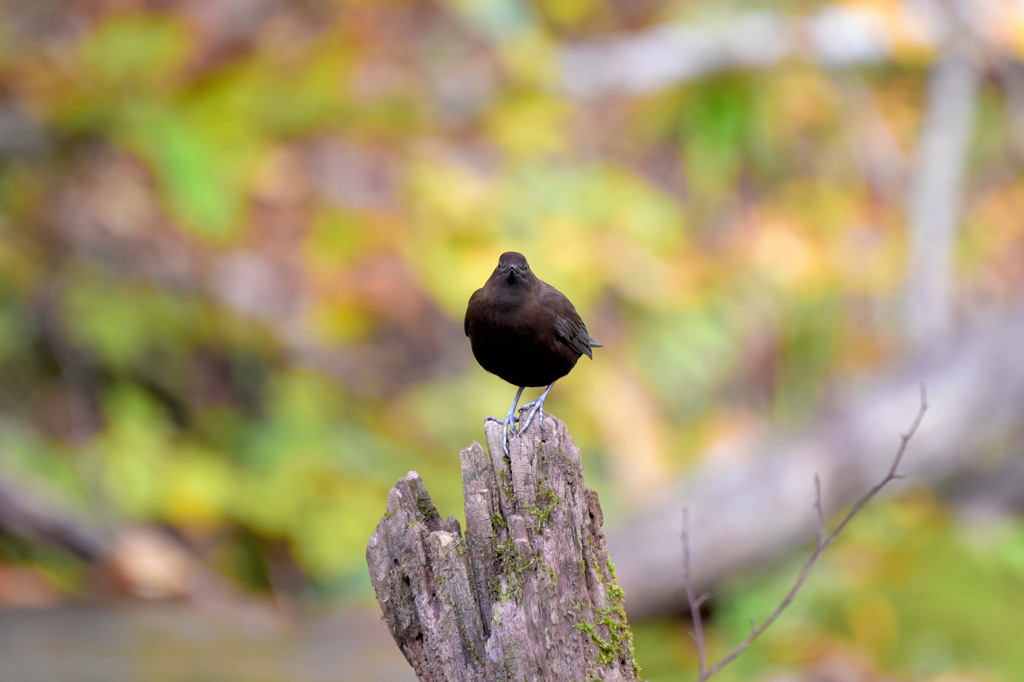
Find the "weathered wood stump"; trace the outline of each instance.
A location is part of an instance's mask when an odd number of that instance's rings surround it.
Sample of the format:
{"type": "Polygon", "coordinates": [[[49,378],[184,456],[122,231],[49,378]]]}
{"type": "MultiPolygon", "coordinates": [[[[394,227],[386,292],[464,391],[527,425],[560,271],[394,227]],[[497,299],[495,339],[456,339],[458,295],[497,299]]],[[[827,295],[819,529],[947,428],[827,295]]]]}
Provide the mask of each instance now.
{"type": "Polygon", "coordinates": [[[503,455],[500,425],[488,422],[485,429],[490,455],[476,442],[461,451],[466,523],[465,538],[455,517],[442,520],[418,474],[412,471],[389,492],[386,512],[368,543],[367,560],[373,585],[390,632],[421,680],[478,682],[484,680],[637,681],[623,599],[601,528],[603,519],[597,494],[584,486],[580,453],[562,422],[547,414],[541,426],[535,422],[522,436],[511,439],[510,456],[503,455]]]}

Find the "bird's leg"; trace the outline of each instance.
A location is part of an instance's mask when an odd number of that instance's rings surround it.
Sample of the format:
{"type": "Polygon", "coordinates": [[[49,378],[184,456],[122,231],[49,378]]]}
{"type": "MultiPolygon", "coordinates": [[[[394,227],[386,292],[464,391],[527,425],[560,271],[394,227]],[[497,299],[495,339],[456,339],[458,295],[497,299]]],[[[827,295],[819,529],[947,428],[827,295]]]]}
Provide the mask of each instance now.
{"type": "Polygon", "coordinates": [[[539,423],[542,427],[543,421],[543,405],[547,395],[555,383],[553,381],[537,399],[526,404],[520,409],[523,410],[530,408],[532,405],[532,410],[527,417],[526,420],[519,429],[519,433],[524,432],[529,426],[537,412],[540,411],[540,419],[539,423]]]}
{"type": "MultiPolygon", "coordinates": [[[[485,421],[493,421],[502,425],[503,448],[506,455],[509,455],[508,442],[508,435],[509,429],[513,422],[518,421],[518,417],[515,415],[516,407],[525,388],[524,386],[518,389],[513,402],[504,420],[491,416],[486,417],[485,421]]],[[[517,432],[513,426],[513,436],[517,432]]]]}

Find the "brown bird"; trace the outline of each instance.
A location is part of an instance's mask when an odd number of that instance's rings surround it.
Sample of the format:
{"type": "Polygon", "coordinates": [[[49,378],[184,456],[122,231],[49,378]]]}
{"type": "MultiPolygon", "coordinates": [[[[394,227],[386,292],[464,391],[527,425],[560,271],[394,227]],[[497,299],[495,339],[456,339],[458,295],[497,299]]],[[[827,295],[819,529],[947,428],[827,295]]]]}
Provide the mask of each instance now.
{"type": "Polygon", "coordinates": [[[555,381],[569,373],[583,354],[592,359],[592,348],[603,345],[590,336],[583,321],[568,298],[555,288],[539,279],[531,270],[525,257],[517,252],[506,252],[501,255],[497,266],[483,287],[474,292],[469,301],[464,322],[464,330],[470,341],[474,357],[484,369],[519,387],[511,407],[504,420],[493,417],[486,418],[502,424],[504,448],[507,455],[509,429],[515,435],[516,407],[525,387],[547,387],[537,399],[523,406],[520,411],[533,407],[518,433],[525,431],[539,410],[542,424],[544,402],[555,381]]]}

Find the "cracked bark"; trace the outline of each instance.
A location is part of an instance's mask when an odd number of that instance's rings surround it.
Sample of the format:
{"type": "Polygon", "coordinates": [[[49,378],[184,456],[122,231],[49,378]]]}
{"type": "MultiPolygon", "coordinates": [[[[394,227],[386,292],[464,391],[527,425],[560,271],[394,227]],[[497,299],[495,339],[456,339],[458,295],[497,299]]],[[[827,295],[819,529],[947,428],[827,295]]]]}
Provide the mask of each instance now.
{"type": "Polygon", "coordinates": [[[390,490],[386,511],[368,544],[367,560],[374,589],[392,635],[421,680],[588,680],[637,681],[623,601],[601,528],[603,520],[597,494],[585,487],[579,452],[562,421],[546,414],[542,427],[534,423],[523,436],[512,439],[508,458],[502,453],[500,426],[488,422],[485,429],[491,456],[476,442],[461,451],[466,523],[465,536],[454,516],[442,520],[417,472],[411,472],[390,490]]]}

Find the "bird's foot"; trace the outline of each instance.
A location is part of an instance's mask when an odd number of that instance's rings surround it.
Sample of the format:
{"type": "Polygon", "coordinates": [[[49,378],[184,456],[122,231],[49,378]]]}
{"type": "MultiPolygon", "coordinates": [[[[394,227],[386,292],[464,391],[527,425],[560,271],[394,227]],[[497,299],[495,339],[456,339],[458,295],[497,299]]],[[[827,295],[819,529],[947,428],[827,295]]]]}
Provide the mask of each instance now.
{"type": "Polygon", "coordinates": [[[541,427],[543,426],[543,417],[544,413],[543,406],[543,402],[533,401],[524,405],[520,409],[521,413],[526,410],[532,408],[522,425],[517,432],[521,433],[524,432],[531,424],[535,416],[539,413],[539,418],[538,422],[541,427]]]}
{"type": "Polygon", "coordinates": [[[526,430],[532,422],[535,416],[539,413],[539,425],[543,427],[543,416],[544,414],[543,407],[545,400],[553,385],[552,382],[537,399],[523,405],[520,409],[521,412],[532,407],[532,409],[519,429],[520,434],[526,430]]]}
{"type": "Polygon", "coordinates": [[[503,437],[506,443],[506,449],[509,433],[513,436],[518,435],[520,430],[516,425],[520,420],[519,416],[515,415],[511,415],[503,419],[492,416],[486,416],[484,422],[491,421],[501,425],[503,430],[503,437]]]}
{"type": "MultiPolygon", "coordinates": [[[[507,424],[506,420],[504,419],[493,416],[487,416],[484,421],[486,422],[491,421],[504,426],[507,424]]],[[[517,422],[520,420],[518,416],[513,415],[511,422],[517,422]]]]}
{"type": "Polygon", "coordinates": [[[502,426],[502,443],[505,454],[509,456],[509,440],[510,434],[513,436],[517,435],[521,430],[516,428],[515,423],[519,421],[519,416],[511,415],[505,419],[501,419],[491,416],[486,417],[484,421],[492,421],[502,426]]]}

